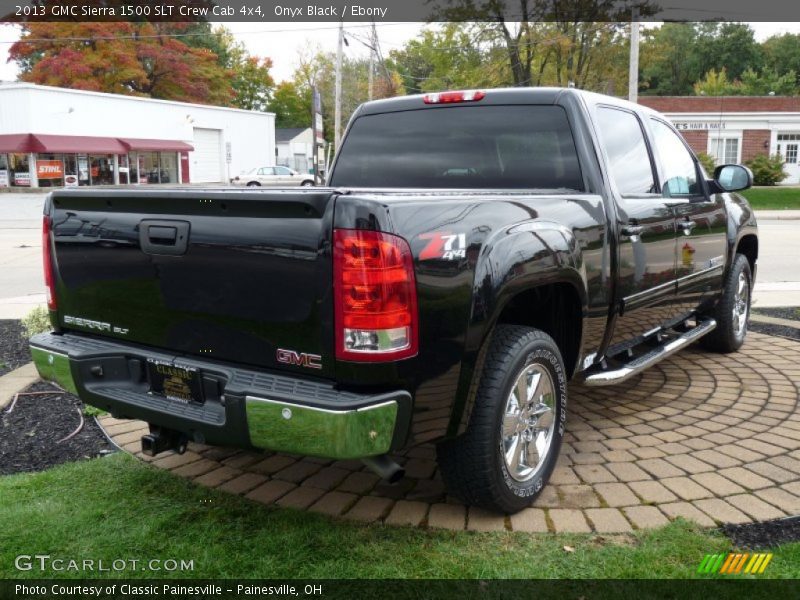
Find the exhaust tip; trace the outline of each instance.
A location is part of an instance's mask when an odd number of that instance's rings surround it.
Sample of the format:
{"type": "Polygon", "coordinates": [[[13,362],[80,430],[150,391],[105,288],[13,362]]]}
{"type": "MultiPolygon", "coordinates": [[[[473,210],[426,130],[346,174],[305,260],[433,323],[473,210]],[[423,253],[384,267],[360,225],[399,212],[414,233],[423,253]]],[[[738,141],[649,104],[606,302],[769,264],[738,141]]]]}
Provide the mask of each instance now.
{"type": "Polygon", "coordinates": [[[380,455],[380,456],[365,458],[361,461],[383,480],[392,484],[399,482],[405,475],[405,469],[394,461],[387,455],[380,455]]]}

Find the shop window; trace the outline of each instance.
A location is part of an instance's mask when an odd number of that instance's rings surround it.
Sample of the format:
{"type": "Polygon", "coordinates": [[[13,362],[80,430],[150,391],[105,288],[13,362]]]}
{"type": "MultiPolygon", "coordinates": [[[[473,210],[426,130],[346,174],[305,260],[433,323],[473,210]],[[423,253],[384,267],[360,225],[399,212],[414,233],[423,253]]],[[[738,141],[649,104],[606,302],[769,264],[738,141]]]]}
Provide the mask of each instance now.
{"type": "Polygon", "coordinates": [[[165,152],[160,153],[160,183],[178,183],[177,157],[177,153],[165,152]]]}
{"type": "MultiPolygon", "coordinates": [[[[66,154],[64,157],[64,185],[67,187],[75,187],[79,185],[78,157],[74,154],[66,154]]],[[[88,183],[88,179],[84,184],[84,185],[88,183]]]]}
{"type": "Polygon", "coordinates": [[[10,187],[10,181],[8,160],[8,156],[5,154],[0,154],[0,188],[10,187]]]}
{"type": "Polygon", "coordinates": [[[113,155],[104,155],[102,156],[89,156],[90,170],[90,179],[91,185],[110,185],[114,184],[114,174],[113,155]]]}
{"type": "Polygon", "coordinates": [[[739,138],[724,138],[720,137],[711,141],[712,147],[712,155],[715,159],[716,165],[731,164],[735,164],[739,162],[739,138]]]}
{"type": "Polygon", "coordinates": [[[10,186],[31,187],[31,182],[29,156],[28,154],[8,154],[10,186]]]}
{"type": "Polygon", "coordinates": [[[39,187],[60,187],[64,185],[65,166],[64,163],[64,154],[39,153],[36,158],[36,172],[39,187]]]}

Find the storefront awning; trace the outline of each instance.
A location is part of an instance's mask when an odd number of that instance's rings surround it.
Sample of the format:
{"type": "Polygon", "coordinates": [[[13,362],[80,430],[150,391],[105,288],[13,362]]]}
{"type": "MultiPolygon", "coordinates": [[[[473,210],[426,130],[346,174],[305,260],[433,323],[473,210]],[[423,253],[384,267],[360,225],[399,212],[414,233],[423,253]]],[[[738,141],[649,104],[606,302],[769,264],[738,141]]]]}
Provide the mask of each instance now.
{"type": "Polygon", "coordinates": [[[32,143],[31,138],[34,137],[30,134],[5,134],[0,136],[0,153],[27,153],[31,151],[30,148],[32,143]]]}
{"type": "Polygon", "coordinates": [[[120,138],[119,141],[126,147],[128,151],[193,151],[194,147],[187,143],[181,141],[171,140],[143,139],[125,138],[120,138]]]}
{"type": "Polygon", "coordinates": [[[194,151],[193,146],[182,141],[86,136],[74,136],[39,134],[6,134],[0,136],[0,153],[70,153],[93,154],[126,154],[130,151],[194,151]]]}

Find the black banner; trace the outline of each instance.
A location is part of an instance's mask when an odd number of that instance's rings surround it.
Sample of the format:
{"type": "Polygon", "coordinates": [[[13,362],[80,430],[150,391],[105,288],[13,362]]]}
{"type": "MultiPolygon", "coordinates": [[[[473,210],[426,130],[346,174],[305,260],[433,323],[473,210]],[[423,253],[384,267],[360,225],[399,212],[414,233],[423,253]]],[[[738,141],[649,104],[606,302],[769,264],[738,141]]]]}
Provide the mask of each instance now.
{"type": "MultiPolygon", "coordinates": [[[[0,598],[22,600],[88,599],[92,598],[133,599],[169,598],[179,600],[216,599],[220,600],[268,598],[321,598],[330,599],[385,598],[447,600],[499,599],[520,600],[531,598],[538,600],[598,600],[607,599],[668,600],[745,598],[754,600],[781,597],[795,597],[798,583],[792,580],[729,579],[685,580],[554,580],[291,580],[287,581],[265,580],[6,580],[0,581],[0,598]]],[[[533,561],[531,571],[537,570],[533,561]]]]}
{"type": "Polygon", "coordinates": [[[626,22],[632,20],[634,13],[640,21],[736,21],[747,22],[770,21],[782,22],[800,21],[800,4],[785,0],[761,0],[756,4],[749,0],[530,0],[262,0],[0,0],[0,22],[91,21],[256,22],[371,22],[478,21],[561,21],[626,22]]]}

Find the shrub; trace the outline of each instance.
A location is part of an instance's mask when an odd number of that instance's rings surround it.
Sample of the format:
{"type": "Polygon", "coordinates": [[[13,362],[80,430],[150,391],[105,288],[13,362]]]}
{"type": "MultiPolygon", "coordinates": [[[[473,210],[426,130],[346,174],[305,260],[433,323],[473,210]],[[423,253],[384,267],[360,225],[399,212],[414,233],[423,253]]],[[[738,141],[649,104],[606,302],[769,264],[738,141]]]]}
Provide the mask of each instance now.
{"type": "Polygon", "coordinates": [[[710,155],[706,153],[699,153],[697,156],[698,160],[706,172],[707,175],[711,177],[713,176],[716,166],[716,162],[714,158],[710,155]]]}
{"type": "Polygon", "coordinates": [[[42,306],[38,306],[31,311],[22,319],[22,323],[24,330],[24,335],[27,339],[36,334],[50,331],[52,329],[48,310],[42,306]]]}
{"type": "Polygon", "coordinates": [[[761,186],[772,186],[786,178],[788,175],[783,168],[784,162],[782,157],[778,155],[769,156],[765,154],[759,154],[745,164],[753,171],[754,184],[761,186]]]}

